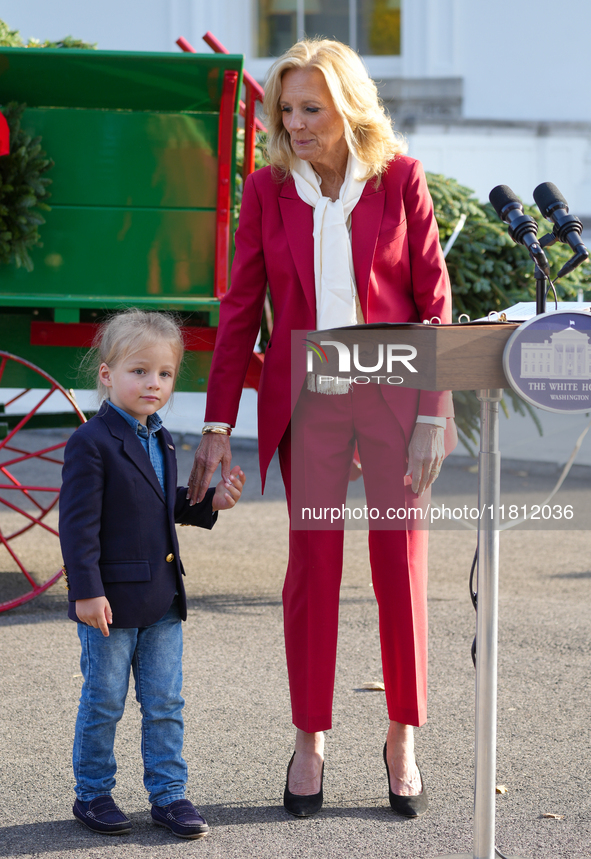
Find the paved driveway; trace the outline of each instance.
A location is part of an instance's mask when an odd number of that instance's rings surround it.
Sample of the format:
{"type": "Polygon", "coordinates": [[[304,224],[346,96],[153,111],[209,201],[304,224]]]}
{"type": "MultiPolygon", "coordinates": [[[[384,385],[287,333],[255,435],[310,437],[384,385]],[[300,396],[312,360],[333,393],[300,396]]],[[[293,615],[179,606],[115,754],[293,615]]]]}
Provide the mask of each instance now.
{"type": "MultiPolygon", "coordinates": [[[[282,646],[281,588],[286,559],[287,517],[275,464],[266,501],[257,496],[256,452],[252,446],[236,450],[235,458],[249,473],[248,491],[238,509],[224,515],[212,533],[180,528],[190,607],[185,633],[186,756],[190,767],[189,796],[202,808],[211,826],[211,836],[198,842],[181,842],[151,824],[141,773],[138,706],[131,696],[117,735],[118,777],[116,799],[133,821],[132,835],[118,839],[92,835],[71,817],[73,789],[70,761],[73,728],[81,682],[75,628],[65,617],[65,592],[60,585],[31,603],[0,617],[0,857],[114,857],[160,859],[179,856],[317,859],[357,856],[379,859],[428,859],[444,854],[472,852],[474,676],[470,655],[475,620],[466,585],[476,538],[467,530],[433,530],[430,551],[430,710],[428,723],[417,733],[417,750],[431,801],[430,813],[416,822],[393,816],[387,802],[387,782],[381,754],[387,727],[384,693],[363,691],[363,684],[381,678],[376,606],[371,587],[365,532],[347,531],[333,730],[326,736],[325,807],[316,818],[300,821],[286,816],[280,803],[293,740],[282,646]]],[[[591,689],[590,534],[583,530],[511,530],[501,536],[501,568],[498,751],[498,780],[508,791],[497,797],[497,843],[505,853],[529,859],[588,859],[591,855],[590,693],[591,689]]],[[[442,474],[437,492],[439,503],[473,501],[476,479],[467,462],[459,461],[442,474]]],[[[508,469],[505,481],[521,497],[541,500],[554,484],[555,476],[518,463],[508,469]]],[[[0,601],[21,586],[2,557],[0,601]]],[[[589,483],[583,473],[568,484],[572,497],[585,504],[589,483]]],[[[181,451],[180,473],[187,472],[192,451],[181,451]]],[[[361,498],[362,485],[353,485],[353,497],[361,498]]]]}

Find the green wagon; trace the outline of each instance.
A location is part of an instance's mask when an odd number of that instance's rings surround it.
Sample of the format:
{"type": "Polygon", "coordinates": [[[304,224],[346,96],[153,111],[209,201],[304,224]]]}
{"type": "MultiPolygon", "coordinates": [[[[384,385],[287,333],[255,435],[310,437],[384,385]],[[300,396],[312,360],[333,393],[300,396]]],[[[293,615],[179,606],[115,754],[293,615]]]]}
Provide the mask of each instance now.
{"type": "MultiPolygon", "coordinates": [[[[82,352],[90,346],[100,320],[116,309],[133,306],[153,310],[173,310],[182,317],[187,347],[186,369],[177,387],[182,390],[205,391],[218,319],[219,301],[227,289],[235,197],[236,139],[243,57],[231,55],[128,53],[75,50],[0,48],[0,106],[12,101],[28,104],[21,125],[34,136],[41,135],[43,148],[53,160],[50,206],[42,232],[43,246],[32,250],[33,272],[4,265],[0,271],[0,571],[13,575],[9,598],[0,604],[0,612],[32,598],[59,579],[61,562],[57,537],[57,510],[64,439],[50,444],[44,428],[71,427],[85,419],[71,392],[82,352]],[[19,539],[35,527],[35,541],[19,539]]],[[[250,383],[257,387],[257,363],[254,359],[250,383]]]]}

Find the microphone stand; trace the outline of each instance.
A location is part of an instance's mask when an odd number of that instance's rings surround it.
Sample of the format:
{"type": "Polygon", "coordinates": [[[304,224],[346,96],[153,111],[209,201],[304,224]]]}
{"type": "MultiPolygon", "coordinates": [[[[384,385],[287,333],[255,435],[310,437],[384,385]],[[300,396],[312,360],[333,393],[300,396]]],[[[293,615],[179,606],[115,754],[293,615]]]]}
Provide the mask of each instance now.
{"type": "Polygon", "coordinates": [[[546,282],[547,278],[543,271],[539,267],[537,263],[535,263],[535,269],[534,274],[536,285],[536,316],[546,312],[546,282]]]}
{"type": "MultiPolygon", "coordinates": [[[[499,405],[504,389],[483,389],[476,392],[480,405],[481,428],[478,473],[478,491],[480,516],[478,524],[476,675],[475,774],[474,805],[474,837],[472,854],[448,854],[437,859],[494,859],[500,855],[495,846],[496,746],[497,718],[498,607],[499,563],[499,520],[501,455],[499,448],[499,405]]],[[[536,316],[546,312],[546,276],[535,260],[536,316]]],[[[589,256],[579,252],[567,263],[556,277],[562,276],[582,263],[589,256]]],[[[542,248],[553,244],[558,238],[550,233],[539,241],[542,248]]],[[[521,859],[516,856],[508,856],[504,859],[521,859]]]]}
{"type": "MultiPolygon", "coordinates": [[[[481,425],[478,476],[479,484],[478,491],[480,516],[478,524],[476,694],[474,817],[473,854],[452,854],[439,859],[494,859],[498,855],[495,846],[496,748],[497,714],[498,595],[499,573],[499,519],[501,454],[499,448],[499,405],[504,389],[485,389],[476,391],[480,404],[481,425]]],[[[516,856],[507,856],[506,859],[521,859],[516,856]]],[[[546,282],[542,272],[542,288],[546,282]]]]}
{"type": "MultiPolygon", "coordinates": [[[[499,518],[501,457],[499,446],[499,405],[504,389],[485,389],[476,391],[480,404],[480,444],[478,468],[478,502],[481,513],[478,524],[476,663],[474,827],[472,854],[455,854],[443,856],[438,859],[494,859],[498,854],[495,845],[496,756],[497,716],[498,612],[499,566],[499,518]]],[[[535,261],[536,315],[546,313],[546,276],[535,261]]],[[[514,855],[505,859],[521,859],[514,855]]]]}
{"type": "MultiPolygon", "coordinates": [[[[481,515],[478,522],[477,563],[477,590],[475,724],[475,772],[473,854],[448,854],[437,859],[494,859],[499,855],[495,846],[497,703],[498,623],[499,555],[499,519],[501,456],[499,448],[499,406],[504,389],[483,389],[475,392],[480,403],[480,443],[478,469],[478,502],[481,515]]],[[[536,301],[536,315],[546,313],[546,276],[535,261],[536,301]]],[[[508,856],[504,859],[522,859],[516,856],[508,856]]]]}

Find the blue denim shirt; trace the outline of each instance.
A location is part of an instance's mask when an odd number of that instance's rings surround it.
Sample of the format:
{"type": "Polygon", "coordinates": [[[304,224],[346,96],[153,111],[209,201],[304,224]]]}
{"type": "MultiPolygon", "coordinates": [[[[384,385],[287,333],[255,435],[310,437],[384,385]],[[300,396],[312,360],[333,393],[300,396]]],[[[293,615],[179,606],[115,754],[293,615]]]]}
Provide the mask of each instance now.
{"type": "Polygon", "coordinates": [[[162,426],[162,421],[157,412],[147,417],[147,425],[142,424],[136,419],[115,405],[109,400],[107,400],[108,405],[119,413],[129,424],[137,435],[151,462],[161,487],[166,501],[165,476],[165,465],[163,452],[160,445],[159,440],[156,435],[162,426]]]}

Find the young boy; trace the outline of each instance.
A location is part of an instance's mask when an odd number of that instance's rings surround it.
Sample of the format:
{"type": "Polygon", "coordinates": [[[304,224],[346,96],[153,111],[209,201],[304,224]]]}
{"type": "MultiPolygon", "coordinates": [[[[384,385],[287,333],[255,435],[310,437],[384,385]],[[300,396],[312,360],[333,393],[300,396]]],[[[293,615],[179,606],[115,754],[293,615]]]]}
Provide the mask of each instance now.
{"type": "Polygon", "coordinates": [[[183,353],[182,335],[176,322],[165,314],[131,310],[112,318],[102,329],[95,359],[98,364],[99,393],[107,396],[98,413],[71,436],[65,450],[60,509],[60,537],[69,592],[69,617],[77,622],[82,649],[81,668],[84,680],[75,731],[73,762],[76,785],[75,817],[90,829],[103,834],[129,834],[132,824],[111,799],[117,769],[113,749],[117,723],[123,714],[131,669],[142,714],[142,749],[144,776],[154,822],[182,838],[201,838],[209,831],[205,820],[185,796],[187,765],[183,758],[182,637],[181,621],[187,618],[187,606],[175,523],[212,528],[219,510],[232,508],[240,498],[245,476],[238,466],[233,468],[228,482],[221,481],[199,504],[189,505],[186,487],[177,487],[177,471],[173,440],[156,413],[171,397],[183,353]]]}

